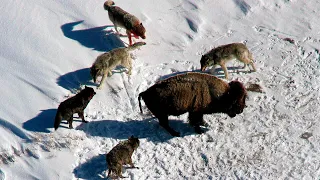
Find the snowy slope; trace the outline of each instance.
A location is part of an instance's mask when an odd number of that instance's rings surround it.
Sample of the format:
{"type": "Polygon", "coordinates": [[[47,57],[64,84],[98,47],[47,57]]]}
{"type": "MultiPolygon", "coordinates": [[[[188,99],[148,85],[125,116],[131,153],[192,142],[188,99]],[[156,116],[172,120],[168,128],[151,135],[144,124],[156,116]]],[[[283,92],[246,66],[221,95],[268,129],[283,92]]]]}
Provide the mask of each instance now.
{"type": "MultiPolygon", "coordinates": [[[[231,0],[227,1],[211,0],[194,1],[190,0],[115,0],[117,5],[138,17],[143,23],[147,31],[145,41],[147,45],[134,52],[133,72],[130,78],[119,69],[107,80],[101,90],[97,90],[89,74],[89,68],[98,55],[115,48],[126,46],[127,38],[117,36],[103,6],[104,1],[86,1],[64,0],[49,1],[41,0],[13,0],[2,2],[0,8],[0,45],[0,76],[2,103],[0,110],[0,179],[53,179],[104,179],[107,168],[104,154],[111,150],[116,144],[132,135],[140,137],[140,146],[133,156],[134,164],[141,169],[124,169],[124,175],[134,179],[320,179],[320,126],[319,122],[320,100],[319,88],[320,76],[320,26],[318,22],[320,4],[319,0],[309,1],[287,0],[231,0]],[[249,92],[247,107],[243,113],[231,119],[225,114],[206,115],[205,119],[210,126],[204,134],[198,136],[187,122],[187,115],[175,116],[170,117],[170,124],[181,133],[182,137],[172,138],[144,108],[145,114],[140,114],[138,106],[137,95],[152,85],[158,80],[182,72],[199,70],[201,55],[213,48],[230,42],[242,42],[246,44],[254,56],[257,72],[252,72],[239,68],[243,64],[233,61],[228,64],[230,80],[238,80],[244,83],[256,83],[262,86],[264,93],[249,92]],[[94,87],[97,93],[85,110],[85,117],[91,123],[83,124],[78,119],[73,122],[75,129],[71,130],[63,122],[57,131],[53,131],[53,123],[56,110],[60,102],[73,95],[84,85],[94,87]],[[300,137],[305,133],[311,133],[312,137],[306,138],[300,137]]],[[[219,66],[215,74],[223,79],[223,73],[219,66]]]]}

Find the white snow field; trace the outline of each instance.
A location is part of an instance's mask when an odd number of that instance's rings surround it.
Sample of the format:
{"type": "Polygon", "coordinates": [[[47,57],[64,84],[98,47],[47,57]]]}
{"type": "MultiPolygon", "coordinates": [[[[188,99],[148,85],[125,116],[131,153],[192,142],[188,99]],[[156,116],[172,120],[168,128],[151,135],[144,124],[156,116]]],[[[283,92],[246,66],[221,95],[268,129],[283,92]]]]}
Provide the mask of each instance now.
{"type": "MultiPolygon", "coordinates": [[[[146,45],[133,52],[133,72],[129,78],[122,68],[118,68],[111,77],[107,78],[101,90],[97,89],[90,76],[89,69],[97,56],[114,48],[126,46],[128,42],[128,37],[120,37],[115,33],[113,25],[103,7],[104,1],[54,0],[3,0],[0,7],[0,84],[1,103],[0,114],[0,180],[37,180],[106,179],[107,166],[105,156],[115,145],[133,135],[140,139],[140,146],[133,155],[133,162],[139,169],[123,168],[123,175],[134,180],[155,179],[171,180],[186,179],[320,179],[320,93],[320,25],[319,21],[320,7],[320,0],[119,0],[115,0],[116,5],[133,14],[141,20],[147,31],[145,40],[135,38],[136,42],[145,41],[146,45]],[[179,116],[170,116],[170,125],[181,133],[181,137],[173,137],[162,128],[143,103],[144,114],[140,113],[138,105],[138,95],[159,80],[182,72],[199,71],[201,56],[212,48],[232,42],[244,42],[253,54],[257,69],[255,73],[241,68],[242,64],[237,61],[228,62],[230,79],[224,81],[239,80],[245,84],[256,83],[262,87],[264,93],[248,92],[247,107],[241,115],[231,118],[224,114],[214,114],[203,116],[209,125],[204,134],[196,134],[188,123],[187,114],[179,116]],[[55,132],[53,124],[58,104],[78,92],[85,85],[93,87],[97,93],[93,98],[85,110],[85,117],[90,123],[84,124],[75,114],[74,129],[68,129],[65,120],[55,132]]],[[[214,75],[224,79],[223,70],[218,66],[214,75]]]]}

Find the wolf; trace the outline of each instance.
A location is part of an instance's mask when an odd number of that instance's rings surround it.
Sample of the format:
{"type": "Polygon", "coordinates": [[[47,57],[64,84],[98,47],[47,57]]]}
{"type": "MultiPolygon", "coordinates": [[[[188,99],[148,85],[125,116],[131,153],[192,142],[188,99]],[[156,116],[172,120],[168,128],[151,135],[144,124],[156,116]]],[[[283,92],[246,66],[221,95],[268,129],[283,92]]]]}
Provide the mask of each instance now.
{"type": "Polygon", "coordinates": [[[189,124],[194,127],[195,132],[199,134],[203,133],[203,130],[199,127],[207,125],[203,118],[204,114],[223,113],[227,114],[231,118],[235,117],[237,114],[241,114],[246,106],[245,100],[247,96],[247,92],[242,83],[238,81],[232,81],[228,83],[212,75],[203,73],[192,72],[176,75],[158,82],[139,94],[138,98],[140,110],[142,114],[141,98],[143,99],[147,107],[158,120],[160,125],[172,135],[177,137],[181,134],[170,127],[168,119],[169,115],[177,116],[189,112],[189,124]]]}
{"type": "Polygon", "coordinates": [[[104,3],[104,9],[108,11],[109,19],[111,20],[114,25],[116,31],[119,35],[118,27],[121,27],[126,29],[126,33],[129,39],[129,45],[132,45],[132,33],[136,39],[140,38],[139,37],[139,36],[143,39],[147,38],[145,34],[146,32],[145,28],[138,18],[131,14],[125,11],[119,7],[114,5],[115,3],[111,0],[109,0],[104,3]]]}
{"type": "Polygon", "coordinates": [[[249,63],[252,67],[254,72],[255,71],[256,71],[255,65],[254,64],[252,55],[249,51],[245,44],[239,43],[230,43],[232,44],[228,44],[217,47],[209,51],[209,52],[202,56],[200,61],[201,67],[201,71],[204,71],[207,67],[211,66],[220,65],[224,72],[226,80],[227,79],[229,79],[228,73],[226,65],[226,62],[231,60],[235,58],[244,63],[244,69],[249,63]]]}
{"type": "Polygon", "coordinates": [[[54,126],[55,130],[57,130],[62,120],[62,119],[66,119],[69,125],[70,130],[71,129],[73,128],[72,124],[73,120],[73,114],[77,113],[82,120],[82,122],[88,123],[86,122],[89,122],[84,119],[84,110],[90,101],[96,93],[93,88],[85,86],[85,88],[79,92],[79,93],[72,97],[65,100],[66,101],[61,102],[58,108],[55,119],[54,126]]]}
{"type": "Polygon", "coordinates": [[[131,57],[130,52],[146,44],[145,42],[138,42],[130,46],[126,47],[117,48],[110,51],[102,54],[98,56],[93,64],[90,69],[90,73],[93,79],[94,83],[96,83],[97,79],[97,77],[102,75],[102,78],[97,88],[101,89],[104,79],[105,81],[106,75],[111,76],[112,74],[111,70],[112,71],[116,66],[121,65],[127,68],[128,69],[127,74],[131,76],[132,66],[132,61],[131,57]]]}
{"type": "Polygon", "coordinates": [[[116,145],[110,152],[106,154],[106,160],[108,167],[109,171],[108,172],[108,177],[111,177],[111,173],[115,173],[116,177],[124,178],[122,175],[122,166],[128,164],[132,167],[130,168],[136,168],[132,162],[132,155],[135,150],[139,147],[140,143],[139,139],[133,136],[130,136],[127,141],[123,141],[116,145]]]}

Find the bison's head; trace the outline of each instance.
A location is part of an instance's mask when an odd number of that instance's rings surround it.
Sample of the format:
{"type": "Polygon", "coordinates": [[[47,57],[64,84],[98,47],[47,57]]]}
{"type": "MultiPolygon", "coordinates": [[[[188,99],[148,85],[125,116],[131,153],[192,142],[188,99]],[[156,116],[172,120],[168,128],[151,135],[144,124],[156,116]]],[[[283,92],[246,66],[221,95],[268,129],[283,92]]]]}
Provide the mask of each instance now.
{"type": "Polygon", "coordinates": [[[206,68],[211,66],[214,65],[214,61],[215,63],[214,59],[218,57],[214,54],[212,57],[206,54],[207,55],[202,55],[200,62],[201,66],[201,71],[205,71],[206,68]]]}
{"type": "Polygon", "coordinates": [[[247,94],[246,90],[242,84],[238,81],[233,81],[229,83],[229,91],[228,91],[226,96],[225,103],[227,103],[226,112],[230,117],[234,117],[238,114],[242,113],[244,108],[246,107],[245,101],[247,96],[247,94]]]}

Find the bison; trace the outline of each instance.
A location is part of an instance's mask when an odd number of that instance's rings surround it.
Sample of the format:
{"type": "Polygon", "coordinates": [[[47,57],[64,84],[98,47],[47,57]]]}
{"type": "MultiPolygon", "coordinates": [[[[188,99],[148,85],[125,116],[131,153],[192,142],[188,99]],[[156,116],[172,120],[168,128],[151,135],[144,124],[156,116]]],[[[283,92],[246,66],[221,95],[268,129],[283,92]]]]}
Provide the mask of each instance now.
{"type": "Polygon", "coordinates": [[[242,113],[244,108],[246,107],[245,102],[247,96],[247,92],[243,84],[238,81],[234,81],[227,83],[220,79],[212,75],[208,74],[192,72],[187,72],[189,73],[180,74],[158,82],[145,91],[140,93],[138,99],[141,113],[142,113],[141,102],[141,97],[144,101],[146,106],[159,121],[159,124],[169,132],[173,136],[180,136],[180,133],[175,131],[169,125],[167,116],[172,115],[176,116],[189,112],[189,124],[194,127],[196,133],[200,134],[204,131],[199,127],[206,124],[203,118],[203,114],[222,113],[227,113],[230,117],[234,117],[238,114],[242,113]]]}

